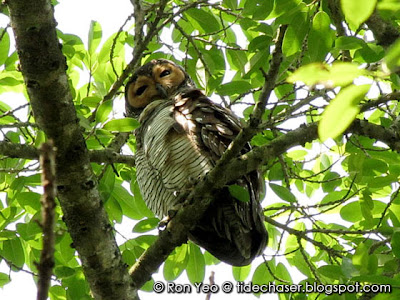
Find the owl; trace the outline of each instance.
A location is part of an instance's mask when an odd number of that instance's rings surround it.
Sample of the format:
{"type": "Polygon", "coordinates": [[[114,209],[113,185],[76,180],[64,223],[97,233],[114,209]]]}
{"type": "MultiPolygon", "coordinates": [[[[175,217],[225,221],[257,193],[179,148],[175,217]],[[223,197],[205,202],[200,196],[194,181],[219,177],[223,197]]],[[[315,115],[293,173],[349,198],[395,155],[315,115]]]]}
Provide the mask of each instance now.
{"type": "MultiPolygon", "coordinates": [[[[127,115],[138,118],[141,125],[135,132],[137,147],[135,155],[136,161],[137,181],[143,197],[148,207],[159,217],[166,217],[168,213],[179,205],[179,197],[194,185],[196,181],[204,176],[210,171],[241,129],[240,120],[229,110],[213,102],[198,89],[183,68],[171,61],[163,59],[157,59],[149,62],[137,70],[126,85],[125,94],[127,115]]],[[[246,202],[235,198],[230,192],[228,186],[215,192],[212,203],[196,226],[189,234],[189,239],[208,251],[220,260],[235,266],[247,265],[266,248],[268,236],[263,220],[263,214],[260,202],[260,194],[264,187],[259,172],[254,171],[234,182],[228,183],[241,186],[248,192],[250,200],[246,202]]],[[[241,154],[251,151],[250,145],[246,145],[241,154]]]]}

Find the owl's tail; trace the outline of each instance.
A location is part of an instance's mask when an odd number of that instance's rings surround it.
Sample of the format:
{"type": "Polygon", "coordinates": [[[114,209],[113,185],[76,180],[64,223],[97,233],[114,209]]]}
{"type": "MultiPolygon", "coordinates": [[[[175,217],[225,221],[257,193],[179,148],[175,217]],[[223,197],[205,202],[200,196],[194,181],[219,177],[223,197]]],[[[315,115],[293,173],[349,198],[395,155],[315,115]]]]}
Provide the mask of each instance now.
{"type": "Polygon", "coordinates": [[[223,189],[217,196],[215,200],[207,210],[198,224],[189,234],[189,239],[204,248],[220,260],[235,266],[242,266],[250,264],[254,258],[262,253],[267,245],[268,235],[263,222],[263,216],[260,204],[252,198],[249,203],[244,203],[232,197],[227,189],[223,189]]]}

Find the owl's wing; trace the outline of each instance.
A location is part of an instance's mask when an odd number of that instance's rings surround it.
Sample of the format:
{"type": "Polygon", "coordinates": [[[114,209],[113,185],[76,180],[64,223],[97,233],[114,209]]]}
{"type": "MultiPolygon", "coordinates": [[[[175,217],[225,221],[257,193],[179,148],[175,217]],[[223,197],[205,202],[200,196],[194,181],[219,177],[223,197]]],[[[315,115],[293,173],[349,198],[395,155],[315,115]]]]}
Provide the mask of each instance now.
{"type": "Polygon", "coordinates": [[[214,103],[198,89],[190,89],[181,93],[176,96],[174,106],[174,116],[176,120],[193,139],[193,141],[206,155],[210,155],[214,163],[218,160],[229,145],[239,132],[241,128],[240,120],[230,111],[214,103]]]}
{"type": "MultiPolygon", "coordinates": [[[[192,89],[179,93],[174,99],[156,101],[149,104],[140,116],[141,126],[136,133],[137,142],[136,163],[138,183],[145,201],[151,210],[160,216],[167,215],[169,210],[174,208],[180,192],[185,191],[200,177],[206,175],[239,132],[241,128],[239,119],[228,110],[214,103],[199,90],[192,89]]],[[[262,213],[258,198],[260,186],[259,173],[255,171],[230,184],[239,184],[249,192],[250,202],[242,202],[232,196],[227,187],[215,193],[215,199],[199,223],[190,233],[190,239],[206,249],[218,258],[234,265],[243,265],[248,263],[265,248],[267,235],[262,219],[262,213]]],[[[244,152],[251,148],[248,144],[244,152]]]]}
{"type": "MultiPolygon", "coordinates": [[[[198,89],[191,89],[181,92],[174,100],[174,117],[177,122],[183,129],[196,147],[202,152],[204,156],[208,157],[214,165],[237,135],[241,129],[241,124],[239,119],[229,110],[214,103],[198,89]]],[[[213,224],[214,229],[222,237],[226,237],[236,244],[243,257],[253,256],[256,246],[252,245],[253,239],[258,239],[252,237],[251,232],[257,232],[266,239],[266,235],[263,220],[259,197],[260,193],[263,189],[263,182],[260,178],[259,172],[254,171],[230,184],[238,184],[248,191],[250,200],[249,202],[243,202],[230,195],[227,187],[219,193],[219,197],[212,206],[213,213],[208,215],[209,219],[213,224]]],[[[203,238],[207,240],[207,236],[202,237],[202,233],[198,232],[197,236],[193,237],[201,244],[207,242],[198,240],[203,238]]],[[[260,248],[257,250],[263,250],[265,246],[266,241],[257,241],[255,244],[259,243],[260,248]]],[[[248,143],[241,152],[243,153],[250,151],[251,148],[248,143]]],[[[207,224],[203,229],[207,232],[207,224]]]]}

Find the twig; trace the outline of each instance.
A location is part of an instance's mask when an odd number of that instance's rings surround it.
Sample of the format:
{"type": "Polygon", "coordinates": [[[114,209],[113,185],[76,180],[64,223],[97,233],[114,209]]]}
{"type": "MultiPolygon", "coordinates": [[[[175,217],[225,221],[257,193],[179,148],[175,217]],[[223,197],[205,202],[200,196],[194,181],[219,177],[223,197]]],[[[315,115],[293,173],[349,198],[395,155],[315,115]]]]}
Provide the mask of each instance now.
{"type": "Polygon", "coordinates": [[[368,101],[361,105],[361,107],[360,112],[364,112],[369,110],[370,108],[374,108],[379,106],[379,105],[387,103],[389,101],[394,100],[399,101],[400,99],[400,92],[393,92],[382,96],[375,100],[372,100],[368,101]]]}
{"type": "MultiPolygon", "coordinates": [[[[211,274],[209,278],[210,282],[210,286],[214,285],[215,284],[214,275],[215,277],[215,272],[213,271],[211,271],[211,274]]],[[[206,296],[206,300],[210,300],[211,299],[211,295],[212,293],[210,290],[206,296]]]]}
{"type": "Polygon", "coordinates": [[[114,37],[110,52],[110,57],[109,55],[110,61],[110,63],[113,71],[116,76],[117,80],[119,75],[118,73],[117,73],[115,68],[113,58],[114,60],[114,52],[117,40],[119,36],[122,32],[124,27],[133,16],[133,14],[130,14],[125,21],[119,29],[115,37],[114,37]]]}
{"type": "Polygon", "coordinates": [[[56,207],[55,199],[56,195],[55,174],[55,153],[52,140],[41,145],[40,152],[40,162],[42,169],[42,174],[41,179],[44,192],[41,200],[42,210],[41,208],[42,220],[41,224],[43,232],[43,247],[40,258],[40,262],[37,266],[39,273],[37,296],[37,300],[46,300],[48,296],[48,292],[50,287],[50,282],[54,265],[54,245],[55,237],[54,233],[55,213],[55,205],[56,207]]]}
{"type": "Polygon", "coordinates": [[[278,228],[280,228],[286,231],[291,234],[295,235],[296,237],[301,238],[311,243],[315,246],[325,251],[332,256],[340,257],[344,256],[340,253],[341,252],[329,247],[318,241],[312,239],[307,236],[305,232],[297,230],[282,224],[269,217],[265,216],[265,221],[274,226],[278,228]]]}
{"type": "MultiPolygon", "coordinates": [[[[340,9],[339,5],[340,5],[338,0],[328,0],[327,4],[330,11],[332,20],[336,28],[336,30],[339,36],[347,36],[345,29],[342,24],[343,20],[343,16],[340,9]]],[[[343,57],[343,61],[351,61],[352,59],[349,50],[342,50],[341,52],[343,57]]]]}
{"type": "Polygon", "coordinates": [[[319,284],[322,284],[322,282],[318,275],[315,267],[312,263],[307,256],[304,248],[301,242],[301,238],[299,237],[297,237],[297,241],[299,246],[300,252],[304,260],[308,266],[310,270],[314,276],[316,280],[319,284]]]}
{"type": "Polygon", "coordinates": [[[164,0],[160,1],[159,8],[157,11],[157,14],[154,20],[149,26],[149,30],[145,38],[137,44],[134,50],[133,57],[122,73],[120,77],[116,80],[107,94],[103,98],[98,105],[89,118],[88,117],[89,122],[93,122],[95,119],[96,113],[101,104],[112,99],[116,94],[125,81],[130,75],[133,70],[140,64],[140,60],[143,56],[145,51],[148,44],[152,39],[164,26],[164,25],[168,19],[168,24],[173,18],[169,18],[161,24],[162,25],[157,26],[160,21],[161,21],[164,9],[168,1],[164,0]]]}
{"type": "Polygon", "coordinates": [[[197,46],[192,36],[188,35],[185,31],[178,23],[173,20],[172,21],[172,22],[174,25],[187,40],[190,44],[191,43],[194,49],[203,65],[205,70],[208,74],[210,76],[212,76],[212,74],[210,70],[207,65],[208,65],[204,59],[203,55],[197,46]]]}
{"type": "Polygon", "coordinates": [[[288,25],[282,25],[279,30],[274,52],[273,52],[269,71],[265,75],[266,79],[258,101],[250,118],[249,124],[244,128],[240,132],[233,142],[230,145],[218,162],[221,165],[225,164],[237,155],[242,150],[244,145],[259,131],[259,126],[267,103],[272,92],[275,87],[276,80],[278,77],[279,70],[282,59],[282,47],[283,39],[288,25]]]}

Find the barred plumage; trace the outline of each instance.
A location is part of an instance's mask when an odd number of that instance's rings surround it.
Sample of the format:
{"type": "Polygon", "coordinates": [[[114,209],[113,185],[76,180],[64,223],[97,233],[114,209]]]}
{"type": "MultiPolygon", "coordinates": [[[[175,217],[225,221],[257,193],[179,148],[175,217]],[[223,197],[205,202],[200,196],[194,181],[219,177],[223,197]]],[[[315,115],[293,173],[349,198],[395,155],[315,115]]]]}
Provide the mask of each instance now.
{"type": "MultiPolygon", "coordinates": [[[[195,87],[192,81],[182,68],[168,60],[153,60],[136,71],[126,88],[127,114],[139,116],[141,127],[136,130],[137,150],[136,155],[137,179],[145,202],[154,213],[161,217],[166,216],[176,205],[179,194],[186,191],[197,179],[205,175],[214,165],[241,129],[240,121],[232,112],[214,103],[195,87]]],[[[250,202],[242,202],[234,198],[226,188],[216,192],[215,199],[199,223],[190,233],[189,238],[221,260],[236,266],[249,264],[255,256],[261,254],[266,245],[268,236],[263,223],[263,216],[259,196],[263,187],[259,172],[255,171],[230,184],[238,184],[249,192],[250,202]]],[[[250,145],[246,145],[242,152],[250,151],[250,145]]]]}

